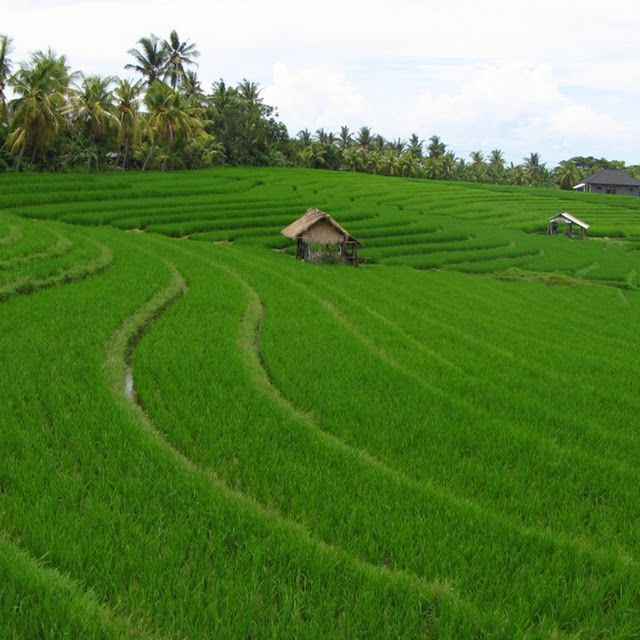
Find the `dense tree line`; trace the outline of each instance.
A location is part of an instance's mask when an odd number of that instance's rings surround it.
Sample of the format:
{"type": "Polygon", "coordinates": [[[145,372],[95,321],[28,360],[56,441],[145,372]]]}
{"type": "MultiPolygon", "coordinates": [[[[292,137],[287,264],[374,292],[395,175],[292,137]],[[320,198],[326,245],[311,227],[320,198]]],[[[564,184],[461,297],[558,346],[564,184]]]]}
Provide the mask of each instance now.
{"type": "MultiPolygon", "coordinates": [[[[194,68],[199,54],[195,44],[181,40],[174,29],[166,40],[153,35],[142,37],[128,53],[133,61],[124,67],[138,77],[134,80],[72,72],[65,57],[50,50],[34,52],[29,59],[13,67],[11,38],[0,35],[0,170],[32,170],[59,171],[79,169],[100,170],[111,168],[148,170],[201,168],[217,164],[265,166],[298,166],[432,179],[570,188],[587,175],[606,167],[624,167],[624,163],[576,156],[549,170],[538,153],[532,153],[519,164],[506,163],[502,150],[495,149],[487,156],[474,150],[467,159],[458,158],[436,134],[425,143],[414,133],[407,139],[387,140],[364,125],[356,132],[343,125],[338,133],[318,129],[314,134],[304,129],[291,138],[274,107],[264,104],[258,84],[245,80],[231,87],[220,78],[205,92],[194,68]]],[[[638,167],[627,168],[638,175],[638,167]]]]}

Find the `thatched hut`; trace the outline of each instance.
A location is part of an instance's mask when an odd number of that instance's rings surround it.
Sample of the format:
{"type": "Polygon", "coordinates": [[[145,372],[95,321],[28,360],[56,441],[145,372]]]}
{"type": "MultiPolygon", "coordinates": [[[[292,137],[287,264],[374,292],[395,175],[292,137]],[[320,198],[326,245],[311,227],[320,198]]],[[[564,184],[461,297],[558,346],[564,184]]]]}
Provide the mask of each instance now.
{"type": "Polygon", "coordinates": [[[301,260],[312,262],[340,262],[352,264],[358,266],[357,247],[364,245],[351,235],[328,214],[316,208],[310,208],[303,216],[285,228],[281,232],[284,236],[297,241],[296,257],[301,260]]]}

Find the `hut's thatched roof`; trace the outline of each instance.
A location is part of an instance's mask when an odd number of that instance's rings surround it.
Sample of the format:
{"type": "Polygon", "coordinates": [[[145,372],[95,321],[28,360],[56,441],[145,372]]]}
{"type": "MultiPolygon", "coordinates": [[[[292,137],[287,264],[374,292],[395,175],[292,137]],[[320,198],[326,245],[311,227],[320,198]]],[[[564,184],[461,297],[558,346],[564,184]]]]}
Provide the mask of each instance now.
{"type": "Polygon", "coordinates": [[[309,208],[303,216],[282,230],[281,234],[290,239],[297,239],[307,232],[311,228],[320,222],[328,223],[344,236],[344,242],[355,242],[362,247],[363,245],[340,225],[327,213],[315,208],[309,208]]]}

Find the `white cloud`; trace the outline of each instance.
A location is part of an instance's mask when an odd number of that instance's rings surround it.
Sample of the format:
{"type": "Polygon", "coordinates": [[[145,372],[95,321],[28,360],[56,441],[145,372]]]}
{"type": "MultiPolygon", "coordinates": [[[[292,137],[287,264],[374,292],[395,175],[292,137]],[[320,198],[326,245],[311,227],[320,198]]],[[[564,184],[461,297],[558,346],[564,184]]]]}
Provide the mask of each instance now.
{"type": "Polygon", "coordinates": [[[335,131],[342,125],[356,118],[363,118],[366,114],[364,98],[347,82],[344,73],[325,67],[315,67],[298,70],[293,70],[282,62],[273,66],[273,81],[264,89],[263,96],[268,104],[278,104],[279,116],[291,125],[291,135],[295,135],[301,129],[306,128],[313,132],[319,128],[335,131]]]}

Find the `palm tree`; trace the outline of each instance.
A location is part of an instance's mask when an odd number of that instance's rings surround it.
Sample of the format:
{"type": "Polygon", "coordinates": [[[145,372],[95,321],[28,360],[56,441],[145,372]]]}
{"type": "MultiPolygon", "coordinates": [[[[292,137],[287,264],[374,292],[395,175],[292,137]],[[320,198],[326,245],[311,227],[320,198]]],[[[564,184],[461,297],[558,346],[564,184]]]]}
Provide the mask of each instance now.
{"type": "Polygon", "coordinates": [[[135,58],[136,64],[126,64],[124,69],[130,69],[139,73],[143,76],[146,86],[150,86],[156,81],[160,79],[164,71],[167,60],[167,51],[158,37],[152,34],[150,37],[143,37],[138,40],[141,50],[135,49],[129,49],[127,53],[135,58]]]}
{"type": "Polygon", "coordinates": [[[490,152],[489,163],[490,167],[500,170],[504,169],[505,161],[503,152],[499,149],[495,149],[490,152]]]}
{"type": "Polygon", "coordinates": [[[371,145],[372,149],[381,153],[387,148],[387,143],[385,139],[382,135],[378,134],[373,136],[371,145]]]}
{"type": "Polygon", "coordinates": [[[341,150],[344,151],[350,147],[353,143],[353,136],[350,131],[348,126],[342,126],[340,130],[338,143],[341,150]]]}
{"type": "Polygon", "coordinates": [[[55,138],[59,128],[64,122],[60,116],[60,110],[66,103],[66,96],[70,80],[76,75],[70,73],[65,56],[58,56],[51,48],[45,52],[39,51],[33,54],[29,63],[21,63],[19,70],[11,77],[11,84],[17,97],[9,103],[13,114],[8,141],[9,151],[18,157],[16,164],[16,171],[20,170],[22,159],[26,151],[30,151],[31,162],[35,163],[36,155],[49,147],[55,138]]]}
{"type": "Polygon", "coordinates": [[[361,172],[366,170],[367,166],[367,152],[355,145],[350,147],[343,152],[344,165],[348,171],[361,172]]]}
{"type": "Polygon", "coordinates": [[[163,169],[165,169],[172,152],[180,145],[186,146],[198,137],[204,138],[209,137],[204,130],[201,109],[188,104],[180,94],[161,82],[155,82],[148,90],[145,97],[145,104],[149,112],[148,125],[152,137],[166,149],[166,155],[163,162],[163,169]]]}
{"type": "Polygon", "coordinates": [[[529,176],[527,171],[523,165],[514,166],[512,162],[508,170],[508,180],[509,184],[517,186],[523,186],[529,184],[529,176]]]}
{"type": "Polygon", "coordinates": [[[398,138],[388,143],[388,147],[399,155],[403,154],[407,147],[406,141],[400,138],[398,138]]]}
{"type": "MultiPolygon", "coordinates": [[[[115,129],[117,118],[114,112],[114,107],[112,99],[112,91],[109,87],[114,81],[113,77],[88,76],[84,78],[80,89],[72,92],[69,103],[61,110],[61,114],[70,116],[73,123],[92,144],[97,147],[110,129],[115,129]]],[[[97,148],[95,150],[96,168],[99,168],[99,155],[97,148]]],[[[88,169],[92,157],[88,156],[88,169]]]]}
{"type": "Polygon", "coordinates": [[[407,152],[402,154],[399,159],[400,169],[400,174],[405,177],[414,177],[418,175],[419,169],[419,160],[417,156],[411,152],[407,152]]]}
{"type": "Polygon", "coordinates": [[[383,153],[381,159],[380,170],[387,175],[392,176],[397,176],[401,174],[402,166],[400,159],[400,155],[393,149],[389,149],[383,153]]]}
{"type": "Polygon", "coordinates": [[[120,80],[114,91],[116,102],[116,111],[118,123],[118,132],[117,137],[120,147],[124,152],[122,163],[123,168],[126,168],[129,154],[134,152],[141,141],[141,130],[138,116],[139,104],[139,97],[142,90],[142,86],[141,82],[132,83],[127,80],[120,80]]]}
{"type": "Polygon", "coordinates": [[[11,71],[12,63],[10,57],[13,48],[11,39],[5,35],[0,35],[0,125],[8,123],[9,114],[5,91],[9,79],[11,75],[11,71]]]}
{"type": "Polygon", "coordinates": [[[482,182],[486,178],[487,168],[483,155],[481,151],[473,151],[470,155],[471,163],[468,169],[471,180],[475,182],[482,182]]]}
{"type": "Polygon", "coordinates": [[[372,150],[367,154],[366,163],[366,169],[371,173],[375,174],[379,174],[384,165],[382,152],[378,150],[372,150]]]}
{"type": "Polygon", "coordinates": [[[162,47],[165,57],[165,65],[163,71],[165,79],[169,78],[171,87],[175,90],[185,75],[185,66],[194,65],[198,66],[194,59],[200,56],[195,44],[190,44],[186,41],[181,43],[176,30],[172,30],[169,39],[162,42],[162,47]]]}
{"type": "Polygon", "coordinates": [[[556,169],[556,175],[558,183],[561,189],[566,190],[573,188],[579,180],[580,176],[578,169],[574,162],[570,161],[562,161],[556,169]]]}
{"type": "Polygon", "coordinates": [[[532,152],[529,157],[523,158],[525,168],[529,175],[532,186],[540,186],[546,183],[548,178],[548,172],[545,163],[540,163],[540,155],[536,152],[532,152]]]}
{"type": "Polygon", "coordinates": [[[408,146],[408,152],[415,157],[419,159],[423,157],[423,142],[416,133],[412,133],[409,139],[408,146]]]}
{"type": "Polygon", "coordinates": [[[446,146],[437,135],[433,135],[429,140],[429,144],[427,148],[428,156],[431,157],[439,157],[445,154],[446,146]]]}
{"type": "Polygon", "coordinates": [[[192,101],[199,106],[203,107],[205,104],[205,95],[202,89],[202,87],[196,73],[192,70],[186,70],[183,78],[181,87],[182,93],[187,99],[192,101]]]}
{"type": "Polygon", "coordinates": [[[237,88],[239,96],[251,106],[259,105],[262,103],[262,99],[260,95],[261,91],[258,84],[243,78],[243,81],[239,83],[237,88]]]}
{"type": "Polygon", "coordinates": [[[321,129],[316,130],[315,139],[318,143],[323,144],[329,144],[329,137],[334,135],[333,134],[325,131],[324,128],[319,128],[321,129]]]}
{"type": "Polygon", "coordinates": [[[499,149],[495,149],[490,152],[488,165],[489,167],[489,178],[491,182],[497,183],[501,183],[504,181],[505,169],[504,153],[499,149]]]}
{"type": "Polygon", "coordinates": [[[369,127],[363,126],[359,130],[356,136],[356,143],[359,148],[365,151],[367,151],[371,149],[373,141],[373,138],[371,130],[369,127]]]}
{"type": "Polygon", "coordinates": [[[299,131],[296,137],[303,148],[307,147],[311,144],[312,140],[312,136],[308,129],[304,129],[299,131]]]}

